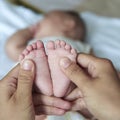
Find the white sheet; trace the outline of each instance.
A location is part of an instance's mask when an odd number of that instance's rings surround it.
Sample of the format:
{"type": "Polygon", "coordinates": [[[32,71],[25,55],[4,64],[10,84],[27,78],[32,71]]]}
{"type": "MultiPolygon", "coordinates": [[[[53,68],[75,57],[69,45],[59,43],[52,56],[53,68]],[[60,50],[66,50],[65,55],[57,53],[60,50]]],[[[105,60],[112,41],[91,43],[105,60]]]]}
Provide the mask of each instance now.
{"type": "MultiPolygon", "coordinates": [[[[120,69],[120,53],[119,55],[120,47],[120,34],[119,36],[120,28],[120,19],[114,18],[109,18],[101,17],[91,13],[87,12],[83,13],[82,12],[82,16],[85,22],[86,22],[87,30],[87,37],[86,41],[90,44],[91,44],[94,50],[96,55],[100,57],[108,58],[112,60],[115,66],[119,71],[120,69]]],[[[0,77],[3,77],[12,67],[15,63],[10,60],[6,55],[4,46],[6,41],[9,36],[17,30],[21,28],[23,28],[38,21],[38,20],[43,18],[42,15],[35,14],[34,12],[23,7],[14,6],[5,2],[5,0],[0,0],[0,9],[1,7],[0,16],[0,56],[1,54],[0,61],[0,77]]]]}
{"type": "Polygon", "coordinates": [[[120,70],[120,19],[118,18],[110,18],[98,16],[94,14],[90,13],[83,13],[82,16],[85,22],[86,22],[87,30],[87,35],[86,42],[90,44],[92,46],[95,55],[102,58],[106,58],[110,59],[113,63],[115,67],[119,72],[120,70]]]}
{"type": "Polygon", "coordinates": [[[88,1],[86,0],[36,0],[34,3],[34,0],[29,0],[29,3],[34,5],[39,8],[42,8],[40,9],[46,12],[58,9],[61,10],[71,10],[72,9],[73,10],[80,5],[81,5],[81,3],[88,1]]]}
{"type": "Polygon", "coordinates": [[[6,0],[0,0],[0,56],[1,54],[0,61],[0,78],[2,78],[12,67],[15,63],[10,60],[7,56],[5,52],[5,47],[4,49],[5,43],[6,41],[9,36],[13,33],[19,29],[23,28],[29,25],[34,23],[43,17],[41,16],[36,14],[30,10],[27,9],[23,7],[14,6],[6,2],[4,1],[6,0]]]}

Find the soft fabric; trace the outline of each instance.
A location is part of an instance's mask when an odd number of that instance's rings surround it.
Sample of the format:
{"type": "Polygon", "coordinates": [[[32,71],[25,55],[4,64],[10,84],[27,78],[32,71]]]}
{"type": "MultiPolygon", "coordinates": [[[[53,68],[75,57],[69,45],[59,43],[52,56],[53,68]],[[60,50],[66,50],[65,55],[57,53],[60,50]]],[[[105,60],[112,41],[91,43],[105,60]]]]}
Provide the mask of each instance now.
{"type": "Polygon", "coordinates": [[[64,115],[62,116],[49,116],[48,115],[47,120],[86,120],[83,116],[76,112],[69,112],[64,115]]]}
{"type": "Polygon", "coordinates": [[[115,67],[119,72],[120,70],[120,39],[120,19],[116,18],[110,18],[98,16],[94,14],[90,13],[83,13],[82,16],[86,24],[87,29],[87,33],[86,42],[92,46],[93,50],[95,55],[102,58],[106,58],[110,59],[113,63],[115,67]]]}
{"type": "Polygon", "coordinates": [[[12,68],[15,63],[8,58],[5,51],[5,45],[6,41],[9,37],[10,36],[19,29],[21,29],[27,27],[27,26],[32,24],[39,20],[40,19],[42,19],[42,16],[37,14],[36,14],[30,10],[27,9],[21,6],[17,7],[19,6],[14,6],[8,3],[4,0],[0,0],[0,9],[1,7],[0,14],[0,56],[1,54],[0,61],[0,78],[1,78],[5,75],[6,75],[8,71],[12,68]]]}

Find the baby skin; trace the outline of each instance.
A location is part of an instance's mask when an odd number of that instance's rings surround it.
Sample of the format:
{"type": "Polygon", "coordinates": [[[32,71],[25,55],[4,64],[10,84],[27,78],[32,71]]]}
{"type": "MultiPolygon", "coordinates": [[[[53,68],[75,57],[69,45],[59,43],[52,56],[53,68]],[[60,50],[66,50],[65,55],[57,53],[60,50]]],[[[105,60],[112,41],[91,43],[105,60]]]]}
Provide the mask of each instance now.
{"type": "Polygon", "coordinates": [[[46,95],[53,95],[57,97],[63,97],[73,90],[74,86],[75,88],[74,84],[70,82],[70,81],[64,74],[61,70],[59,66],[59,62],[61,57],[66,57],[70,58],[73,62],[76,62],[77,53],[75,49],[73,48],[68,44],[63,41],[57,40],[55,42],[51,41],[48,42],[46,46],[46,52],[44,46],[42,42],[43,41],[37,41],[37,42],[32,44],[32,45],[27,46],[25,50],[22,53],[19,58],[20,62],[24,61],[24,59],[29,59],[33,60],[36,66],[35,84],[37,89],[37,92],[39,92],[46,95]]]}

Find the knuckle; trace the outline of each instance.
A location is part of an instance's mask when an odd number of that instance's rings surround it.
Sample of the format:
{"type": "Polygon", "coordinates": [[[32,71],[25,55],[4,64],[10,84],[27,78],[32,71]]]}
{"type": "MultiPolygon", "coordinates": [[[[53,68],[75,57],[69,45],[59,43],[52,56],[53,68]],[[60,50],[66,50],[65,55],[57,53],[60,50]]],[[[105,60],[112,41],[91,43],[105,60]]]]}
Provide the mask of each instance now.
{"type": "Polygon", "coordinates": [[[33,79],[32,75],[23,73],[22,73],[20,74],[19,75],[19,80],[22,81],[26,82],[27,83],[31,82],[32,77],[33,79]]]}
{"type": "Polygon", "coordinates": [[[108,67],[113,67],[113,65],[112,61],[108,59],[104,59],[103,61],[107,68],[108,67]]]}
{"type": "Polygon", "coordinates": [[[110,64],[111,64],[111,60],[107,59],[103,59],[105,63],[110,64]]]}
{"type": "Polygon", "coordinates": [[[99,58],[98,61],[98,65],[100,66],[104,66],[109,67],[113,66],[113,64],[111,60],[104,58],[99,58]]]}

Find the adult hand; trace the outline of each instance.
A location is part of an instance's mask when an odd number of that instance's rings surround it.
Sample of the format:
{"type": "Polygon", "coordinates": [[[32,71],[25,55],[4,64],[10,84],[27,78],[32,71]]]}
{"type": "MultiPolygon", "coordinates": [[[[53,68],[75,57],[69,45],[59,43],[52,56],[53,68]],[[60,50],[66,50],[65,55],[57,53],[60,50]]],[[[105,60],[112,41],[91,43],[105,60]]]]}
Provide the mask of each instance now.
{"type": "Polygon", "coordinates": [[[0,120],[23,120],[34,120],[35,118],[35,114],[40,115],[44,114],[48,115],[49,114],[60,115],[64,114],[66,110],[70,109],[70,103],[62,100],[58,98],[45,96],[40,94],[35,93],[34,92],[32,96],[32,89],[34,77],[34,64],[33,62],[29,60],[25,60],[21,65],[22,66],[18,65],[9,72],[0,82],[0,120]]]}
{"type": "Polygon", "coordinates": [[[81,88],[75,88],[71,93],[64,97],[64,100],[66,100],[70,102],[71,102],[71,107],[70,111],[76,111],[83,115],[84,117],[90,119],[94,118],[93,114],[88,110],[86,105],[84,99],[83,95],[80,89],[81,88]]]}
{"type": "Polygon", "coordinates": [[[18,65],[7,74],[0,82],[0,117],[1,120],[34,120],[35,118],[35,114],[32,99],[32,89],[34,77],[34,65],[31,61],[27,60],[28,61],[24,61],[21,66],[18,65]]]}
{"type": "Polygon", "coordinates": [[[35,107],[35,111],[36,115],[44,115],[42,114],[47,115],[62,115],[67,111],[71,109],[71,105],[70,102],[63,100],[62,99],[51,96],[47,96],[35,93],[33,95],[33,102],[35,107]]]}
{"type": "Polygon", "coordinates": [[[82,92],[81,97],[82,97],[84,101],[82,106],[83,106],[87,107],[90,112],[97,118],[101,120],[114,120],[112,119],[119,120],[120,118],[120,114],[119,116],[120,110],[120,81],[114,68],[112,63],[108,60],[104,59],[100,59],[92,56],[91,55],[79,54],[77,59],[78,63],[78,65],[72,62],[67,58],[65,58],[61,59],[60,64],[61,68],[63,71],[71,80],[73,82],[77,85],[80,91],[82,92]]]}

